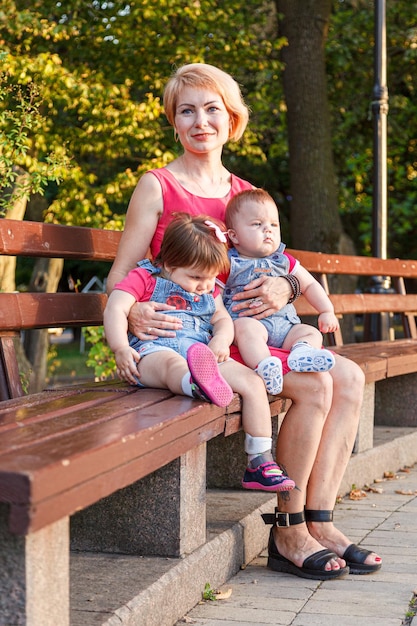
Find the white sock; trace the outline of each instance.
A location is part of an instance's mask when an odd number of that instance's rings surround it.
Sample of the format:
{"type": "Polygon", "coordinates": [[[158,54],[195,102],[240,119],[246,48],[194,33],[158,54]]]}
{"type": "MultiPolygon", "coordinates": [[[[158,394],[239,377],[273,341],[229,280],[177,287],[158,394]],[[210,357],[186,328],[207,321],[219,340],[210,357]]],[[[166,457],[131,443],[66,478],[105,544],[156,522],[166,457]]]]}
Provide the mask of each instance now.
{"type": "Polygon", "coordinates": [[[253,457],[263,453],[271,450],[272,446],[272,437],[254,437],[246,433],[245,438],[245,452],[253,457]]]}
{"type": "Polygon", "coordinates": [[[192,388],[191,377],[189,372],[187,372],[183,377],[181,383],[181,387],[184,395],[191,397],[194,397],[192,392],[192,388]]]}

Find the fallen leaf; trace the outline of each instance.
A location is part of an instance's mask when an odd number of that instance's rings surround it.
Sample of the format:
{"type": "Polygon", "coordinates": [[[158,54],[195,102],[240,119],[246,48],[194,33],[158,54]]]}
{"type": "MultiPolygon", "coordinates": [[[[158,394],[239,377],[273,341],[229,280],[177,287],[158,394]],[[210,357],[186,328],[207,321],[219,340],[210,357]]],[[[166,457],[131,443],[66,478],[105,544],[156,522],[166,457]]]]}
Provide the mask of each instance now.
{"type": "Polygon", "coordinates": [[[396,476],[394,472],[386,471],[388,472],[384,472],[384,478],[389,479],[387,480],[392,480],[396,479],[396,476]]]}
{"type": "Polygon", "coordinates": [[[410,473],[410,469],[409,467],[406,467],[402,468],[398,471],[401,472],[406,473],[410,473]]]}
{"type": "Polygon", "coordinates": [[[230,588],[225,591],[216,591],[214,594],[215,598],[218,600],[222,600],[227,599],[231,596],[232,592],[232,588],[230,588]]]}
{"type": "Polygon", "coordinates": [[[395,490],[395,493],[397,493],[401,495],[415,495],[417,493],[416,491],[408,490],[395,490]]]}
{"type": "Polygon", "coordinates": [[[366,484],[365,486],[364,484],[364,490],[374,493],[382,494],[383,493],[383,489],[378,487],[374,487],[366,484]]]}
{"type": "Polygon", "coordinates": [[[358,489],[353,489],[349,494],[349,499],[352,500],[359,500],[364,498],[368,496],[367,495],[364,490],[358,489]]]}

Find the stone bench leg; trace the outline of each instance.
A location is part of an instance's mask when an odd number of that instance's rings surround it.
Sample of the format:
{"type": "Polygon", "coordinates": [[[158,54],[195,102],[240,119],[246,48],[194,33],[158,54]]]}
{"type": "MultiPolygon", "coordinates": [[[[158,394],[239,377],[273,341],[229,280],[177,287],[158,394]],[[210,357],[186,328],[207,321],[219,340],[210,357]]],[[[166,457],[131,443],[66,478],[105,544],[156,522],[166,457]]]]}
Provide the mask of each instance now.
{"type": "MultiPolygon", "coordinates": [[[[210,489],[243,489],[241,483],[247,464],[247,456],[244,450],[245,433],[241,430],[229,436],[220,435],[210,440],[207,444],[207,487],[210,489]]],[[[272,451],[275,458],[276,441],[280,426],[285,416],[285,413],[271,417],[272,423],[272,451]]]]}
{"type": "Polygon", "coordinates": [[[365,384],[363,403],[361,409],[359,425],[353,452],[356,454],[367,450],[373,448],[373,435],[374,425],[375,403],[375,382],[365,384]]]}
{"type": "Polygon", "coordinates": [[[0,503],[0,626],[69,626],[69,519],[65,518],[25,537],[21,537],[10,534],[7,527],[8,505],[0,503]]]}
{"type": "Polygon", "coordinates": [[[179,557],[193,551],[206,541],[206,444],[204,443],[169,464],[131,485],[101,500],[83,511],[78,512],[71,517],[71,549],[81,551],[104,552],[156,556],[179,557]]]}

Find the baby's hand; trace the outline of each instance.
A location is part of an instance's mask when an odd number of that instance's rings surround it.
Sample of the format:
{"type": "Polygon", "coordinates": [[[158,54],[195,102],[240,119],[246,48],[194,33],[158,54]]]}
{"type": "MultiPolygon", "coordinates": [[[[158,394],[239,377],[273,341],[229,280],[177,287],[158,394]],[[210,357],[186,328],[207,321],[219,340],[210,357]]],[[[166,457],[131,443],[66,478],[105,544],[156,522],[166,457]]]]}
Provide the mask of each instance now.
{"type": "Polygon", "coordinates": [[[115,350],[115,357],[117,369],[117,373],[119,377],[136,386],[139,375],[137,367],[140,357],[136,351],[128,346],[115,350]]]}
{"type": "Polygon", "coordinates": [[[318,317],[318,324],[320,332],[325,333],[334,332],[339,329],[339,322],[337,318],[333,312],[322,312],[318,317]]]}
{"type": "Polygon", "coordinates": [[[208,346],[212,351],[216,357],[218,362],[220,363],[225,361],[229,358],[230,354],[230,348],[229,344],[222,339],[221,336],[216,336],[211,339],[208,346]]]}

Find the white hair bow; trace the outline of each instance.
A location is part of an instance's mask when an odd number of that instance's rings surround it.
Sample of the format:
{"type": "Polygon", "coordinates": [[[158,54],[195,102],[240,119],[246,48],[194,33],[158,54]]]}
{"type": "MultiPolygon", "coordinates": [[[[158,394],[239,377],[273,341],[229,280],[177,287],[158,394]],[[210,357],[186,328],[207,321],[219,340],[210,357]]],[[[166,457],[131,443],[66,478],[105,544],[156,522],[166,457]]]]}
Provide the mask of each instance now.
{"type": "Polygon", "coordinates": [[[220,242],[225,243],[227,243],[227,240],[226,233],[222,232],[218,225],[209,220],[206,220],[205,223],[209,228],[213,229],[216,235],[220,242]]]}

